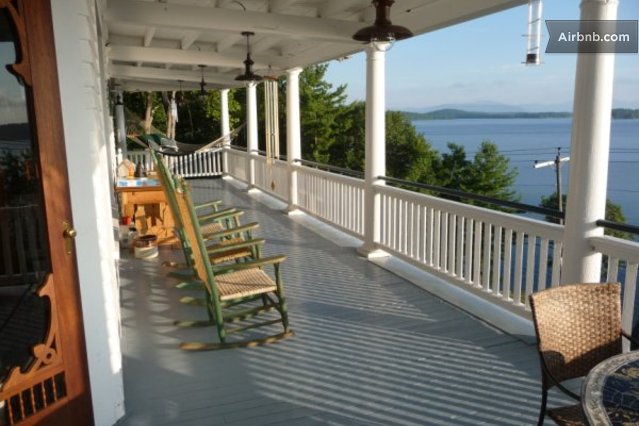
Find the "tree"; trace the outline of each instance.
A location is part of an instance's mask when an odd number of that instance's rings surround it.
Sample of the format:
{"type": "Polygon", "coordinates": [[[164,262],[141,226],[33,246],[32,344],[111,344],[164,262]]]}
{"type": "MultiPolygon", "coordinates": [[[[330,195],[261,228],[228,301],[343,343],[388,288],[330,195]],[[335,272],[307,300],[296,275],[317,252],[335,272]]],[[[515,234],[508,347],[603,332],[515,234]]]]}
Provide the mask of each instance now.
{"type": "Polygon", "coordinates": [[[324,79],[329,64],[321,64],[308,67],[300,74],[300,105],[302,148],[302,158],[325,163],[330,159],[329,151],[336,138],[345,131],[344,122],[340,120],[345,112],[346,86],[342,85],[335,88],[324,79]]]}
{"type": "MultiPolygon", "coordinates": [[[[620,205],[615,203],[609,199],[606,199],[606,205],[605,220],[621,223],[626,223],[626,218],[620,205]]],[[[555,192],[548,196],[542,196],[541,199],[540,206],[549,209],[557,209],[557,193],[555,192]]],[[[633,238],[632,234],[626,232],[609,229],[606,228],[603,234],[624,239],[632,240],[633,238]]],[[[550,216],[546,216],[546,221],[554,223],[559,223],[559,219],[550,216]]],[[[566,211],[567,197],[564,193],[562,196],[562,201],[563,211],[566,211]]]]}
{"type": "MultiPolygon", "coordinates": [[[[431,146],[402,113],[389,111],[385,114],[386,126],[386,176],[418,182],[428,183],[434,181],[434,175],[432,164],[437,155],[431,146]]],[[[328,149],[328,159],[331,165],[348,168],[353,170],[364,171],[365,163],[365,102],[353,102],[341,113],[342,126],[346,129],[338,135],[328,149]]]]}
{"type": "MultiPolygon", "coordinates": [[[[439,186],[463,191],[467,190],[468,171],[471,163],[466,157],[465,147],[449,142],[447,145],[450,153],[444,153],[436,159],[434,166],[435,167],[436,183],[439,186]]],[[[457,197],[453,197],[447,196],[446,198],[458,199],[457,197]]]]}
{"type": "Polygon", "coordinates": [[[489,141],[483,141],[473,160],[469,165],[466,191],[508,201],[519,201],[520,197],[512,188],[517,176],[518,172],[516,168],[511,168],[507,157],[499,153],[497,146],[489,141]]]}

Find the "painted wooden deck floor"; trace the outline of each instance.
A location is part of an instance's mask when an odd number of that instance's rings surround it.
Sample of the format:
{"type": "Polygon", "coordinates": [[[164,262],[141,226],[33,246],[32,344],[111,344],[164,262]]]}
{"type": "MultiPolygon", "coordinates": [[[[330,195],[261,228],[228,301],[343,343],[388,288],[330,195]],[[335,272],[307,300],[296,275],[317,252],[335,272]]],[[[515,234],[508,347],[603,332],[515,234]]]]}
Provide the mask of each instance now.
{"type": "MultiPolygon", "coordinates": [[[[276,344],[255,348],[192,353],[183,352],[176,346],[183,340],[215,341],[213,328],[179,329],[172,324],[173,319],[205,318],[204,308],[179,304],[180,296],[199,294],[173,288],[177,281],[166,277],[160,259],[147,261],[125,258],[120,263],[126,413],[121,425],[413,425],[520,425],[536,423],[539,399],[538,360],[534,347],[488,326],[395,275],[357,256],[348,239],[327,238],[309,229],[301,219],[292,219],[255,199],[266,197],[249,195],[227,182],[220,180],[191,180],[197,200],[222,198],[226,204],[245,210],[244,224],[257,219],[262,224],[259,234],[267,238],[267,253],[287,253],[283,269],[292,327],[297,336],[276,344]]],[[[161,258],[177,257],[179,253],[161,249],[161,258]]]]}

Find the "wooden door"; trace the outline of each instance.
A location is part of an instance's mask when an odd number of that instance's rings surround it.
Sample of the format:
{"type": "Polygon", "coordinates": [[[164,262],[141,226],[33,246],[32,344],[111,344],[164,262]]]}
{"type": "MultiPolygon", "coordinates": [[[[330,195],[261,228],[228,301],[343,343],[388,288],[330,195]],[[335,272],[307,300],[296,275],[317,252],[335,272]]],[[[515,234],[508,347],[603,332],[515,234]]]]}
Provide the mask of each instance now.
{"type": "Polygon", "coordinates": [[[50,6],[49,0],[0,0],[0,110],[0,425],[28,424],[85,425],[93,423],[79,289],[73,243],[74,232],[72,222],[50,6]]]}

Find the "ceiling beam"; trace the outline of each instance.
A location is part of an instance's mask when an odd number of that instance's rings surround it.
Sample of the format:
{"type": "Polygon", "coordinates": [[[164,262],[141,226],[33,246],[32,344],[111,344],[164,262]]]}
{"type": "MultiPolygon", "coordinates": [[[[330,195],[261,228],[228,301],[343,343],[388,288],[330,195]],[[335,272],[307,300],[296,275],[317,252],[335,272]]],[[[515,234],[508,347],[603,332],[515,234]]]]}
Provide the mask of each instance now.
{"type": "MultiPolygon", "coordinates": [[[[200,72],[196,71],[187,71],[169,70],[161,68],[141,67],[137,67],[122,65],[112,65],[110,69],[113,78],[125,80],[131,79],[144,80],[162,80],[168,83],[176,82],[180,80],[187,82],[199,83],[202,77],[200,72]]],[[[204,78],[207,84],[211,84],[234,87],[242,84],[236,81],[232,77],[209,74],[204,73],[204,78]]]]}
{"type": "Polygon", "coordinates": [[[357,44],[350,37],[361,28],[361,23],[349,21],[247,11],[179,5],[169,3],[165,4],[147,2],[136,0],[110,0],[106,15],[106,22],[131,23],[137,25],[143,25],[205,32],[218,31],[239,32],[243,30],[250,30],[260,34],[270,34],[283,36],[296,39],[313,39],[319,41],[353,44],[357,44]]]}
{"type": "MultiPolygon", "coordinates": [[[[141,80],[130,79],[126,80],[116,80],[117,84],[119,84],[123,90],[127,92],[140,91],[148,92],[155,91],[186,91],[199,90],[199,86],[194,84],[187,84],[185,83],[181,86],[176,82],[150,81],[146,80],[141,80]]],[[[227,86],[210,84],[207,84],[206,89],[209,90],[213,90],[225,88],[229,88],[227,86]]]]}
{"type": "MultiPolygon", "coordinates": [[[[243,62],[246,57],[246,53],[227,53],[223,54],[212,52],[174,49],[115,45],[111,45],[108,54],[109,60],[126,61],[134,61],[148,63],[176,64],[191,65],[196,66],[200,64],[215,67],[219,66],[226,67],[241,68],[244,66],[243,62]]],[[[270,65],[277,68],[282,68],[288,65],[289,61],[274,56],[252,55],[252,58],[257,68],[266,68],[270,65]]]]}

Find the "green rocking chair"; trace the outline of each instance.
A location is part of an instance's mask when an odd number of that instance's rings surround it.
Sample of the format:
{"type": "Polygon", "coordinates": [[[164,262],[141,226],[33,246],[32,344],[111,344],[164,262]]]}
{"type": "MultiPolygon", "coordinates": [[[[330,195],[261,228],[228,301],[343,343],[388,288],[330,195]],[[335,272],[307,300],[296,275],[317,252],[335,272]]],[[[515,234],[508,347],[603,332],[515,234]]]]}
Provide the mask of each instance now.
{"type": "Polygon", "coordinates": [[[180,345],[181,349],[193,351],[253,346],[274,342],[294,335],[289,324],[280,270],[280,265],[286,256],[272,256],[246,262],[215,266],[211,262],[192,203],[188,187],[183,180],[176,178],[176,196],[178,208],[183,219],[183,230],[192,250],[197,278],[205,284],[208,321],[178,321],[175,325],[188,326],[216,325],[219,342],[185,342],[180,345]],[[228,335],[236,333],[241,333],[254,328],[270,326],[281,323],[283,332],[252,338],[245,338],[235,341],[228,341],[228,335]],[[274,278],[268,275],[263,268],[271,264],[274,269],[274,278]],[[265,315],[270,311],[275,311],[276,315],[265,315]]]}

